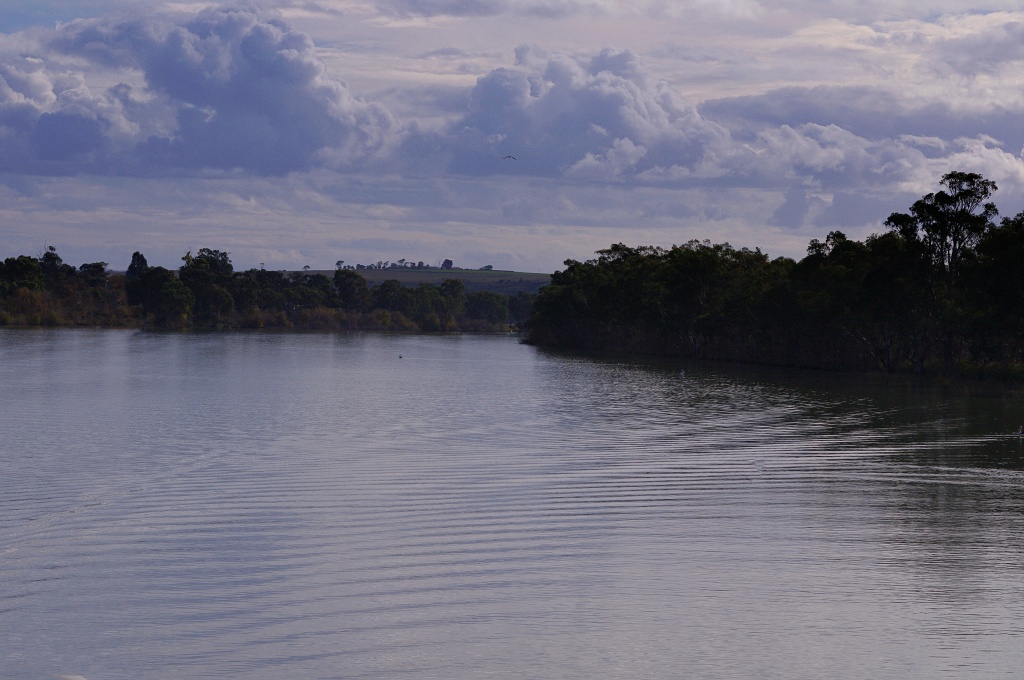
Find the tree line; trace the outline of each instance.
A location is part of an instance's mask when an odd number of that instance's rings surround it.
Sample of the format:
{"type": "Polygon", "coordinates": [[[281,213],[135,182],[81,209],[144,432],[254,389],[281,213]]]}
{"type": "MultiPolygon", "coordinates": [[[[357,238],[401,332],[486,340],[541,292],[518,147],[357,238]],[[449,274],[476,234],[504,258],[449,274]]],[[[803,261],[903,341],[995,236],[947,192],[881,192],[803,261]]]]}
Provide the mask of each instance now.
{"type": "Polygon", "coordinates": [[[338,268],[331,279],[323,274],[289,273],[259,269],[235,272],[228,252],[205,248],[185,255],[178,271],[149,265],[143,253],[135,252],[124,274],[111,273],[106,262],[87,263],[77,268],[65,263],[52,246],[39,257],[17,256],[0,261],[0,325],[80,325],[164,328],[284,328],[334,330],[385,330],[435,332],[504,330],[525,323],[531,308],[534,294],[507,295],[488,291],[467,292],[461,279],[445,279],[440,285],[422,284],[414,288],[403,287],[398,281],[388,280],[373,288],[355,270],[338,268]]]}
{"type": "Polygon", "coordinates": [[[942,177],[940,190],[916,201],[906,213],[893,213],[884,223],[885,231],[859,242],[833,230],[824,241],[812,240],[803,259],[771,258],[760,251],[697,240],[669,248],[615,244],[584,263],[570,259],[538,296],[528,327],[527,342],[542,346],[634,354],[730,360],[817,368],[1010,375],[1024,379],[1024,212],[996,223],[998,211],[990,200],[997,184],[975,173],[951,172],[942,177]]]}
{"type": "MultiPolygon", "coordinates": [[[[342,260],[336,261],[336,269],[343,269],[360,271],[375,270],[403,270],[407,269],[416,270],[444,270],[449,271],[454,270],[463,271],[464,267],[456,267],[451,259],[445,259],[436,267],[426,264],[422,261],[413,261],[402,258],[395,261],[382,260],[368,264],[347,264],[342,260]]],[[[477,269],[480,271],[494,271],[493,265],[485,265],[477,269]]],[[[303,270],[311,269],[307,264],[303,270]]]]}
{"type": "Polygon", "coordinates": [[[771,258],[761,251],[698,240],[669,248],[615,244],[584,263],[570,259],[539,294],[506,295],[488,291],[468,292],[459,278],[409,288],[392,279],[372,288],[356,270],[340,267],[332,275],[255,270],[235,272],[227,252],[204,248],[184,256],[179,270],[151,267],[137,251],[124,274],[111,273],[106,262],[86,263],[77,268],[64,263],[52,246],[38,257],[19,256],[0,261],[0,325],[83,325],[165,328],[276,328],[442,332],[526,327],[526,341],[541,346],[643,355],[717,359],[843,370],[873,369],[1010,375],[1024,379],[1024,212],[996,223],[995,183],[975,173],[951,172],[941,178],[941,189],[916,201],[907,212],[889,215],[883,232],[856,242],[837,230],[811,242],[803,259],[771,258]]]}

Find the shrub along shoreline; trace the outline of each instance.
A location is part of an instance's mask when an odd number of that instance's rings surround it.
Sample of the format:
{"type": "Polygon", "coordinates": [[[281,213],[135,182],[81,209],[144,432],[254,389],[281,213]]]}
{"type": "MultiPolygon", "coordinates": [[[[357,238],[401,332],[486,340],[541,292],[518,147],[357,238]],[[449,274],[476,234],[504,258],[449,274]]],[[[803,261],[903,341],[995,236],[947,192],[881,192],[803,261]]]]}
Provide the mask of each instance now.
{"type": "Polygon", "coordinates": [[[260,270],[235,272],[227,252],[203,248],[195,256],[187,252],[178,271],[149,266],[143,254],[136,252],[124,274],[109,272],[105,262],[88,263],[76,268],[65,263],[52,246],[38,258],[23,255],[0,261],[0,326],[89,326],[143,328],[167,330],[218,329],[367,330],[413,332],[492,332],[514,330],[527,320],[535,294],[525,293],[509,295],[487,291],[467,292],[461,279],[449,278],[436,285],[429,284],[407,287],[392,279],[372,288],[356,271],[338,269],[332,279],[322,274],[294,273],[260,270]]]}
{"type": "Polygon", "coordinates": [[[942,178],[943,189],[916,201],[908,213],[893,213],[885,222],[887,231],[858,242],[835,230],[823,242],[812,239],[804,259],[770,258],[760,250],[736,249],[729,245],[695,241],[670,248],[616,244],[586,262],[566,260],[566,269],[553,275],[551,284],[541,290],[529,322],[526,341],[539,346],[627,355],[708,359],[834,370],[867,370],[1024,379],[1024,212],[995,224],[996,206],[987,201],[997,185],[974,173],[951,172],[942,178]]]}
{"type": "Polygon", "coordinates": [[[617,355],[719,360],[834,370],[872,370],[1024,379],[1024,212],[996,223],[997,209],[989,200],[997,185],[975,173],[951,172],[941,178],[942,189],[915,202],[907,213],[893,213],[885,222],[886,231],[856,242],[837,230],[811,241],[804,259],[770,258],[761,251],[698,240],[669,248],[615,244],[584,263],[570,259],[539,293],[471,291],[457,277],[408,287],[391,278],[371,287],[357,271],[339,268],[333,275],[233,269],[228,253],[205,248],[185,255],[178,271],[150,266],[138,251],[123,275],[109,272],[104,262],[67,266],[52,246],[38,258],[19,256],[0,261],[0,325],[125,327],[163,329],[268,329],[424,332],[490,332],[526,329],[525,342],[543,347],[617,355]]]}

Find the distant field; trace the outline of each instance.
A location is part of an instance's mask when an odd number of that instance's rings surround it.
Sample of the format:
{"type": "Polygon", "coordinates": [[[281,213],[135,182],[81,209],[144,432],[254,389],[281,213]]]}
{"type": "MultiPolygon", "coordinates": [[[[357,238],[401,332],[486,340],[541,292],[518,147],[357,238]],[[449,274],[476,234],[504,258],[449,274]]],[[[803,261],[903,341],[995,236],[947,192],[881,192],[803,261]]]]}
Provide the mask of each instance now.
{"type": "MultiPolygon", "coordinates": [[[[437,285],[446,279],[458,279],[463,281],[467,291],[488,291],[506,294],[515,294],[519,292],[536,292],[542,287],[550,283],[551,274],[506,271],[454,270],[433,269],[409,269],[360,270],[356,272],[363,276],[371,287],[391,279],[396,280],[406,286],[413,287],[423,283],[437,285]]],[[[314,271],[308,272],[322,274],[333,278],[333,270],[330,271],[314,271]]]]}

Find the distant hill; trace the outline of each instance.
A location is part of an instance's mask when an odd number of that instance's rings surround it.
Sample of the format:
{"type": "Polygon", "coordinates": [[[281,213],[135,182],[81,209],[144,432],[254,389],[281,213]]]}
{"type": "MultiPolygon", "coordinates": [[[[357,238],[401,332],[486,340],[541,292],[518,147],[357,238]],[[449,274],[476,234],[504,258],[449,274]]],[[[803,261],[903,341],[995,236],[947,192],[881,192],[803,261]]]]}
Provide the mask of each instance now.
{"type": "MultiPolygon", "coordinates": [[[[536,292],[551,281],[551,274],[491,270],[487,271],[459,269],[446,270],[438,268],[419,269],[405,268],[392,269],[364,269],[356,272],[365,278],[368,284],[373,287],[387,280],[398,280],[403,286],[414,287],[423,283],[437,285],[446,279],[457,279],[462,280],[468,292],[479,291],[487,291],[513,295],[519,292],[536,292]]],[[[333,278],[333,270],[310,271],[306,273],[321,274],[333,278]]]]}

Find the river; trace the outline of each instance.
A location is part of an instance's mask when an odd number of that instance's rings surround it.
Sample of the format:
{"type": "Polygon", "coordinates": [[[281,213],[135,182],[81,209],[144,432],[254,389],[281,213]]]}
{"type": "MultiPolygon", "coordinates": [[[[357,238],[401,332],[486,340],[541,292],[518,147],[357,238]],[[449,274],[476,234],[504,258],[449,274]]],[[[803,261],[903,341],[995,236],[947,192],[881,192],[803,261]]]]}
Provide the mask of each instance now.
{"type": "Polygon", "coordinates": [[[937,385],[905,380],[732,366],[635,364],[546,353],[509,337],[294,334],[164,334],[114,330],[6,330],[0,334],[0,677],[21,679],[342,678],[1020,678],[1024,662],[1024,440],[1010,434],[1024,422],[1023,394],[997,385],[937,385]]]}

